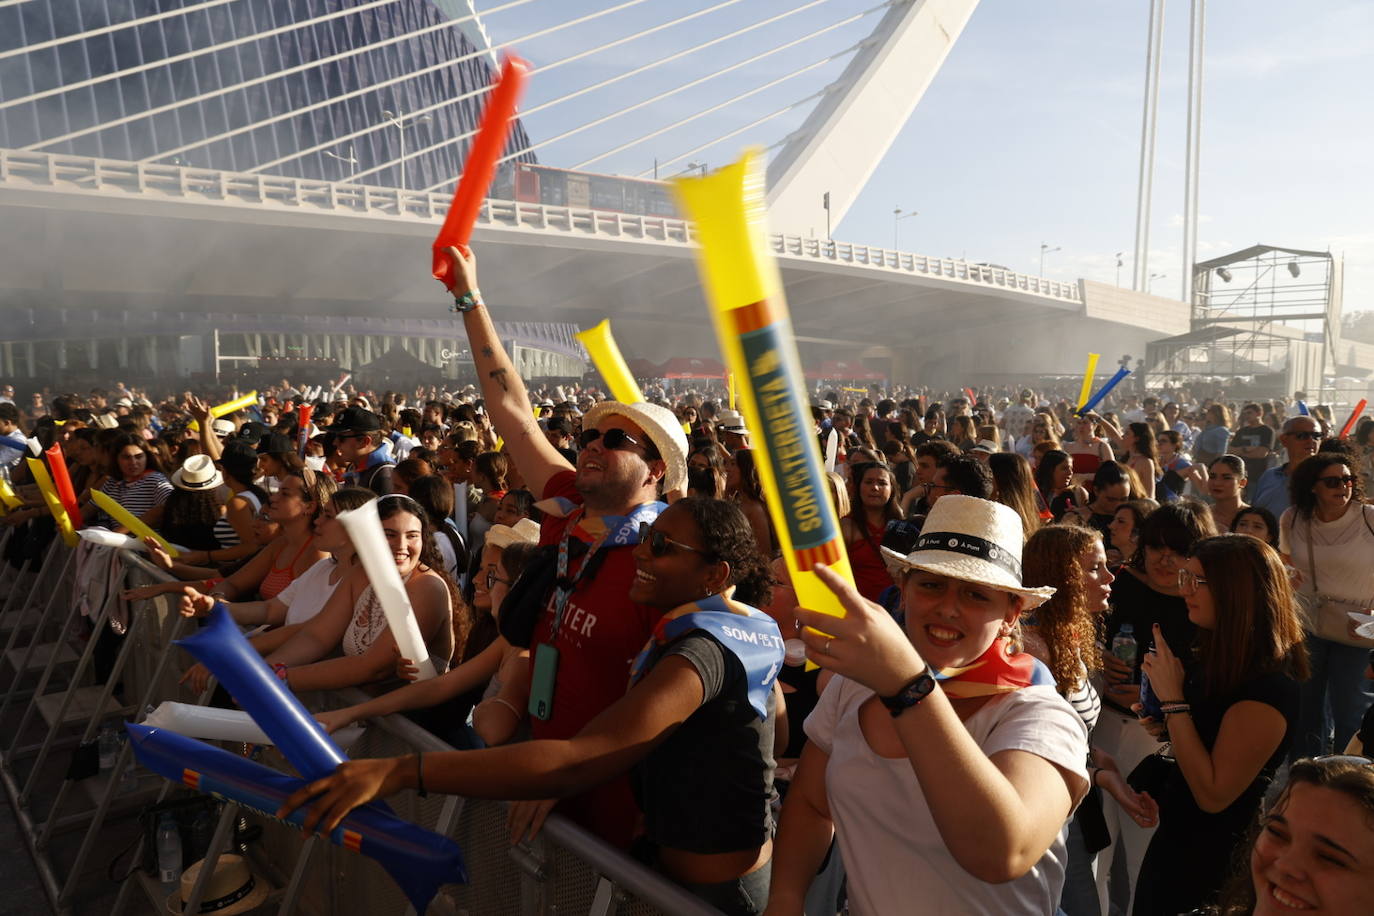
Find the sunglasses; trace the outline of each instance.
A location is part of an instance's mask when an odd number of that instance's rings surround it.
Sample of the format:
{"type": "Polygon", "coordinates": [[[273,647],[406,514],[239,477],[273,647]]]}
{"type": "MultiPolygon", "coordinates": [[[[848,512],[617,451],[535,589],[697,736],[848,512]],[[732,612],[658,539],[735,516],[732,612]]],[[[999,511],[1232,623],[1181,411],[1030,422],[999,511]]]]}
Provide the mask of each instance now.
{"type": "Polygon", "coordinates": [[[1343,475],[1341,476],[1325,476],[1318,478],[1318,482],[1329,489],[1335,490],[1353,486],[1356,479],[1353,475],[1343,475]]]}
{"type": "Polygon", "coordinates": [[[1299,440],[1320,440],[1323,438],[1322,433],[1315,431],[1302,431],[1288,434],[1293,438],[1299,440]]]}
{"type": "Polygon", "coordinates": [[[675,547],[705,556],[709,555],[706,551],[670,538],[653,527],[650,523],[641,522],[639,532],[640,542],[648,544],[651,555],[657,558],[665,556],[669,551],[670,546],[675,547]]]}
{"type": "Polygon", "coordinates": [[[618,450],[625,449],[629,446],[641,446],[640,442],[622,429],[614,428],[604,432],[594,428],[583,431],[579,439],[581,447],[585,448],[594,442],[600,439],[604,448],[612,450],[618,450]]]}

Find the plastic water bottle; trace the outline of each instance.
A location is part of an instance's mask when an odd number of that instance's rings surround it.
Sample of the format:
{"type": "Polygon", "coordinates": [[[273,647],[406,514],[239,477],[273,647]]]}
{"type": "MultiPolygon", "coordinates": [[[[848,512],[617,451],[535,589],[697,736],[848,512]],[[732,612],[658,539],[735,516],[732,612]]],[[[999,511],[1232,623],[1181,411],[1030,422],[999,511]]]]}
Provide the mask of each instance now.
{"type": "MultiPolygon", "coordinates": [[[[122,773],[118,790],[120,794],[132,794],[137,792],[138,786],[136,764],[132,758],[126,758],[126,764],[122,773]]],[[[121,751],[128,742],[128,733],[121,730],[118,734],[118,741],[121,751]]]]}
{"type": "Polygon", "coordinates": [[[165,814],[160,818],[156,839],[159,880],[165,892],[170,893],[179,888],[182,869],[182,851],[181,840],[174,817],[170,814],[165,814]]]}
{"type": "Polygon", "coordinates": [[[1112,642],[1111,651],[1114,656],[1132,669],[1131,683],[1137,682],[1137,674],[1138,644],[1134,634],[1133,624],[1123,623],[1112,642]]]}
{"type": "Polygon", "coordinates": [[[98,739],[98,748],[99,770],[104,772],[114,768],[119,751],[119,740],[118,735],[113,726],[107,724],[102,726],[98,739]]]}

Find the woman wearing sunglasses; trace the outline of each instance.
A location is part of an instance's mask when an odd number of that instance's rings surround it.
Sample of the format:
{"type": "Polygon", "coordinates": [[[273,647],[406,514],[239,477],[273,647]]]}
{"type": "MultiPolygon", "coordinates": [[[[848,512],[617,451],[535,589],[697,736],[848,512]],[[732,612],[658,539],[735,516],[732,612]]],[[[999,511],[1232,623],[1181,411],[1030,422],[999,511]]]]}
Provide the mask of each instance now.
{"type": "Polygon", "coordinates": [[[1178,572],[1179,588],[1198,633],[1197,649],[1169,641],[1157,625],[1153,631],[1155,651],[1147,653],[1141,667],[1159,704],[1153,718],[1137,703],[1143,725],[1162,740],[1169,740],[1176,765],[1158,768],[1159,826],[1151,840],[1137,879],[1133,912],[1142,916],[1182,913],[1212,903],[1229,867],[1233,853],[1260,806],[1267,786],[1288,750],[1297,726],[1299,683],[1309,674],[1301,625],[1283,561],[1273,549],[1252,537],[1231,534],[1199,540],[1178,572]]]}
{"type": "Polygon", "coordinates": [[[330,831],[351,808],[407,787],[477,797],[535,799],[576,794],[628,771],[645,824],[638,849],[653,866],[728,914],[759,914],[766,903],[771,859],[772,754],[777,693],[774,677],[783,660],[783,643],[775,622],[748,604],[767,603],[772,580],[747,520],[734,503],[692,497],[677,501],[644,528],[634,554],[637,567],[629,598],[664,612],[632,667],[629,692],[569,740],[539,740],[477,751],[440,753],[347,762],[331,777],[313,782],[285,802],[283,813],[313,801],[305,828],[330,831]]]}
{"type": "Polygon", "coordinates": [[[1298,464],[1289,482],[1291,505],[1280,518],[1280,552],[1301,577],[1298,596],[1303,609],[1312,676],[1303,688],[1299,731],[1295,752],[1297,756],[1314,756],[1343,748],[1358,728],[1362,714],[1374,700],[1374,689],[1362,676],[1367,653],[1374,642],[1354,635],[1348,612],[1369,613],[1370,596],[1374,594],[1374,506],[1365,505],[1362,483],[1343,454],[1319,453],[1298,464]]]}

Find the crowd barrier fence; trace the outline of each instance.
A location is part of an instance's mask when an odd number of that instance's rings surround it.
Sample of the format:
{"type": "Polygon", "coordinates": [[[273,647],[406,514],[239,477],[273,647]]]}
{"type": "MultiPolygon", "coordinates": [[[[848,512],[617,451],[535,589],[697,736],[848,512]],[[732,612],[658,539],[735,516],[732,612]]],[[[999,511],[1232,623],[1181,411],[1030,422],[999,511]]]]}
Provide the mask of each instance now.
{"type": "MultiPolygon", "coordinates": [[[[188,792],[135,764],[129,742],[122,740],[113,766],[85,776],[67,763],[85,748],[89,755],[102,728],[123,720],[139,720],[162,700],[208,704],[215,683],[195,697],[178,680],[191,657],[172,643],[197,625],[177,613],[174,593],[125,603],[119,596],[121,588],[174,580],[135,552],[87,546],[71,550],[58,539],[20,563],[0,566],[0,632],[6,639],[0,663],[9,681],[0,680],[0,779],[54,911],[68,914],[100,894],[105,868],[92,878],[93,863],[109,856],[111,832],[121,824],[127,838],[131,819],[148,806],[188,792]],[[96,679],[97,638],[113,622],[125,628],[107,675],[96,679]],[[74,576],[78,550],[97,553],[81,559],[82,582],[74,576]],[[58,839],[65,839],[63,856],[55,854],[58,839]]],[[[455,839],[463,850],[470,883],[444,886],[429,909],[430,914],[550,916],[587,913],[599,916],[665,913],[708,916],[719,911],[555,813],[534,842],[510,845],[503,802],[403,792],[388,801],[400,817],[455,839]]],[[[259,912],[315,914],[413,914],[400,890],[373,860],[341,849],[281,823],[225,803],[215,825],[206,856],[212,862],[238,842],[245,824],[262,831],[243,851],[274,889],[259,912]]],[[[452,748],[408,719],[397,715],[372,720],[348,752],[351,757],[378,757],[452,748]]],[[[116,891],[108,913],[165,911],[165,890],[139,868],[132,866],[116,891]]],[[[352,689],[302,697],[307,706],[318,711],[361,701],[365,694],[352,689]]],[[[206,867],[186,903],[186,912],[196,912],[213,867],[206,867]]],[[[262,763],[290,772],[289,765],[271,748],[257,749],[262,763]]],[[[0,553],[16,539],[30,536],[24,529],[6,528],[0,536],[0,553]]],[[[126,863],[141,861],[142,839],[136,839],[126,863]]]]}

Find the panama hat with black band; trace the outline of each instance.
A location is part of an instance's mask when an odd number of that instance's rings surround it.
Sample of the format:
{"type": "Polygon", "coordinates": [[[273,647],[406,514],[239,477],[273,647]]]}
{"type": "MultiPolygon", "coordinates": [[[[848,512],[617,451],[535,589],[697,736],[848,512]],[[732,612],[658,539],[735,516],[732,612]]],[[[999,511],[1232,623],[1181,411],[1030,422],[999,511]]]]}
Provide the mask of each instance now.
{"type": "Polygon", "coordinates": [[[1024,539],[1022,523],[1016,512],[1003,504],[971,496],[950,495],[941,498],[931,509],[911,552],[904,556],[885,547],[881,549],[889,570],[896,576],[910,570],[917,570],[979,584],[1024,598],[1023,611],[1039,606],[1055,594],[1054,587],[1026,587],[1022,585],[1022,547],[1024,539]]]}

